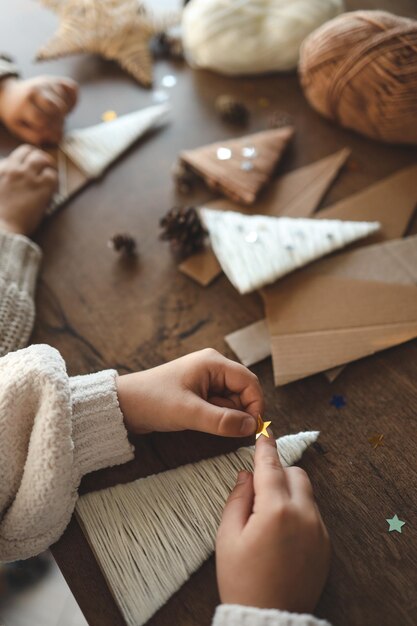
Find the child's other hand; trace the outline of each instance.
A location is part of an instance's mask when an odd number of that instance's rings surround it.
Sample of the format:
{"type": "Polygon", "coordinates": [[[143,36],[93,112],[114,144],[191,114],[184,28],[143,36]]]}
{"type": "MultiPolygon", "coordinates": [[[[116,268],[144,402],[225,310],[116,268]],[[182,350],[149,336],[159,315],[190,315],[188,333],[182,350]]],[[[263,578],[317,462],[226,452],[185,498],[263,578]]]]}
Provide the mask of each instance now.
{"type": "Polygon", "coordinates": [[[279,460],[274,439],[261,436],[256,443],[254,475],[241,471],[236,485],[227,502],[217,537],[216,558],[218,586],[222,603],[283,610],[300,613],[311,613],[315,607],[325,583],[329,568],[330,554],[330,544],[328,534],[314,499],[311,483],[305,472],[297,467],[283,468],[279,460]]]}
{"type": "Polygon", "coordinates": [[[22,145],[11,153],[9,157],[0,161],[0,229],[8,232],[29,235],[35,230],[42,218],[57,187],[58,177],[53,158],[43,151],[28,145],[22,145]]]}
{"type": "Polygon", "coordinates": [[[0,118],[11,132],[26,142],[38,145],[59,143],[62,138],[65,117],[74,108],[77,98],[78,86],[72,79],[47,76],[41,76],[23,81],[14,77],[7,78],[0,82],[0,118]]]}
{"type": "Polygon", "coordinates": [[[263,411],[263,394],[257,377],[244,366],[228,359],[212,349],[206,349],[188,355],[158,367],[134,374],[120,376],[117,380],[119,402],[128,430],[138,433],[144,433],[152,431],[175,431],[189,429],[225,436],[248,436],[254,434],[256,427],[256,416],[263,411]]]}

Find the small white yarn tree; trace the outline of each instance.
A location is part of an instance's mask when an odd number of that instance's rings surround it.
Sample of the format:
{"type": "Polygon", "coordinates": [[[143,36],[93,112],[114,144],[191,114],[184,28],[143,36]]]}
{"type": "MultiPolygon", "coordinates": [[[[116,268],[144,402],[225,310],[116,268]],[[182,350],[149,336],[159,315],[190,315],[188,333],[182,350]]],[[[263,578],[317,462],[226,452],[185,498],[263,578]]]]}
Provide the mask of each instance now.
{"type": "MultiPolygon", "coordinates": [[[[76,510],[84,531],[128,626],[141,626],[176,592],[213,552],[216,535],[226,500],[235,483],[238,470],[253,470],[254,447],[243,447],[234,452],[187,465],[126,484],[87,494],[79,499],[76,510]]],[[[317,438],[320,433],[314,431],[285,436],[276,441],[282,464],[288,466],[297,462],[305,451],[317,438]]]]}

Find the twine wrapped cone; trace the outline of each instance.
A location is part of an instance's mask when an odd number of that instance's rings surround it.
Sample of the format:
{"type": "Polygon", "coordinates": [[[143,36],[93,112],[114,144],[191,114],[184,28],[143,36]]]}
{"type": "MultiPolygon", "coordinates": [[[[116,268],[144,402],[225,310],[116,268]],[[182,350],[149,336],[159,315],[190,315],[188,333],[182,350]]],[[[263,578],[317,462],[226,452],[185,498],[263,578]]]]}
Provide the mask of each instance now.
{"type": "Polygon", "coordinates": [[[323,25],[306,38],[301,48],[299,70],[301,82],[308,101],[318,112],[344,126],[372,138],[391,143],[417,144],[417,20],[404,18],[382,11],[357,11],[343,14],[323,25]]]}

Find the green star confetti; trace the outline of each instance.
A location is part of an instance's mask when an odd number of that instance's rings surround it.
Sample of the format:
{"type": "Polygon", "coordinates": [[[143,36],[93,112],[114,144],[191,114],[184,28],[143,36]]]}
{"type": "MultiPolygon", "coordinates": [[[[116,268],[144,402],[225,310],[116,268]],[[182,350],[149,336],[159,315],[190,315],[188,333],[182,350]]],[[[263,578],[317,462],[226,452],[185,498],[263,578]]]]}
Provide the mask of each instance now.
{"type": "Polygon", "coordinates": [[[405,522],[400,520],[397,515],[396,513],[391,519],[386,519],[386,520],[389,525],[388,533],[389,532],[396,531],[400,533],[402,533],[401,527],[405,525],[405,522]]]}

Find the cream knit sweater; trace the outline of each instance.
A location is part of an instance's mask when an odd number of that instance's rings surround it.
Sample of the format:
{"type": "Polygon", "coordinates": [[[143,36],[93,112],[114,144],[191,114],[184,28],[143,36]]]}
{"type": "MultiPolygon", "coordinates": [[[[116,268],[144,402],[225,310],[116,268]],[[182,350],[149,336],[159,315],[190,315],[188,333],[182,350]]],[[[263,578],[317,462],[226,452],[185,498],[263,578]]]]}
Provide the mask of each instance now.
{"type": "MultiPolygon", "coordinates": [[[[89,472],[128,461],[133,458],[133,449],[129,442],[117,398],[115,370],[110,370],[84,376],[68,377],[63,359],[55,349],[45,345],[36,345],[20,350],[28,341],[34,321],[34,288],[41,258],[39,247],[24,236],[7,234],[0,231],[0,562],[26,558],[40,552],[56,541],[64,531],[71,517],[77,498],[77,490],[82,476],[89,472]]],[[[214,616],[212,626],[330,626],[327,622],[305,615],[233,605],[219,605],[214,616]]],[[[0,60],[0,76],[5,64],[0,60]]]]}

